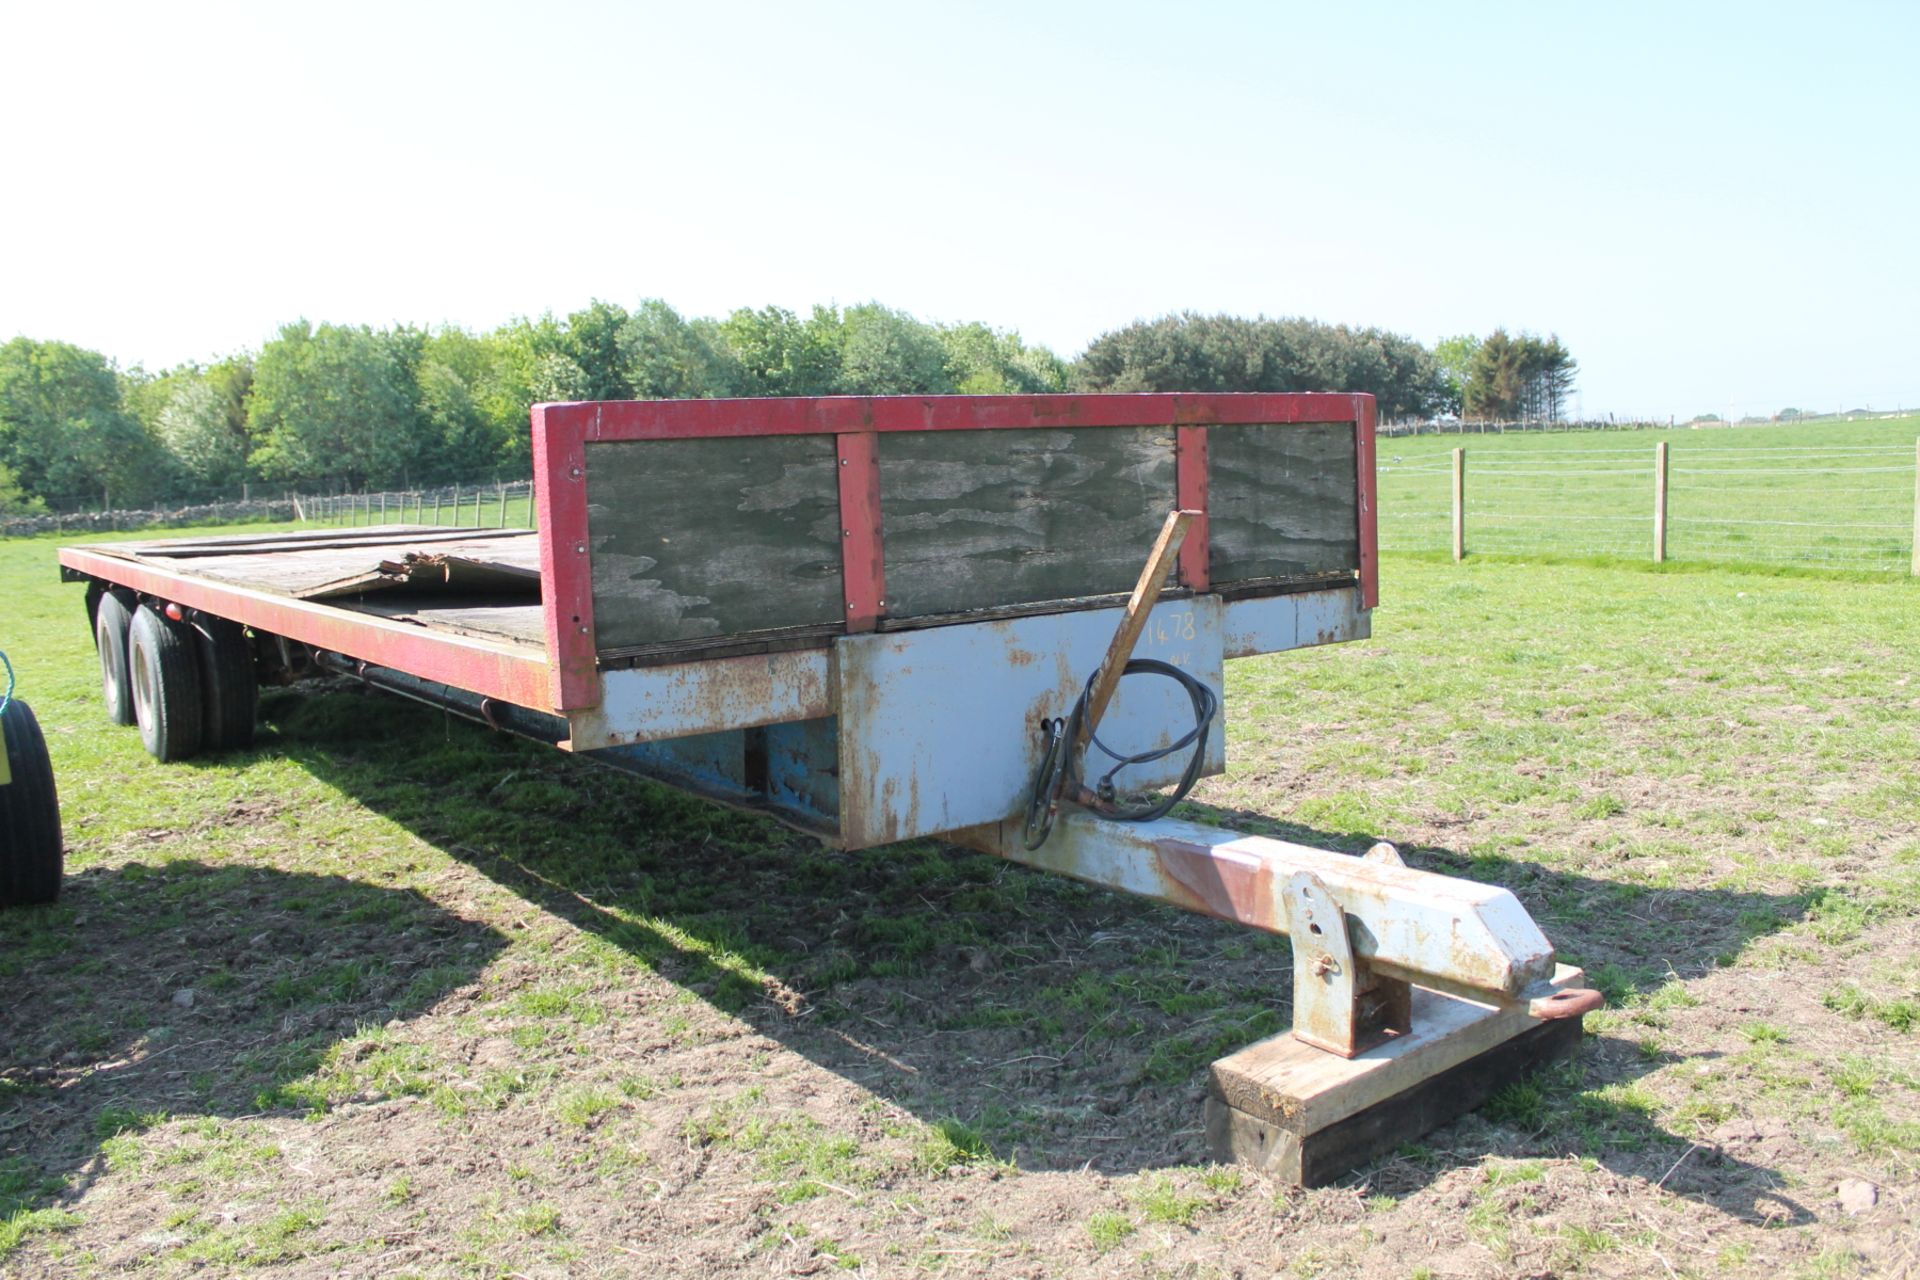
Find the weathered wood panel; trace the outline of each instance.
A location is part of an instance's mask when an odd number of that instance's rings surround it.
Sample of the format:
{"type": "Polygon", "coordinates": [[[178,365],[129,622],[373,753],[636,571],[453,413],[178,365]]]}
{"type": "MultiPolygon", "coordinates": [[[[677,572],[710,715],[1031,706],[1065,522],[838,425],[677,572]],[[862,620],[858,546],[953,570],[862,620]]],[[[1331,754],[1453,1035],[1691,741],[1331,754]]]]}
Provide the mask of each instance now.
{"type": "Polygon", "coordinates": [[[885,434],[878,440],[888,617],[904,618],[1129,591],[1176,495],[1171,426],[1004,431],[947,431],[885,434]]]}
{"type": "Polygon", "coordinates": [[[831,435],[597,443],[587,445],[586,476],[596,645],[604,650],[839,621],[843,617],[836,453],[831,435]]]}
{"type": "Polygon", "coordinates": [[[1352,423],[1215,427],[1209,429],[1210,576],[1215,586],[1248,579],[1303,578],[1359,570],[1356,446],[1352,423]]]}

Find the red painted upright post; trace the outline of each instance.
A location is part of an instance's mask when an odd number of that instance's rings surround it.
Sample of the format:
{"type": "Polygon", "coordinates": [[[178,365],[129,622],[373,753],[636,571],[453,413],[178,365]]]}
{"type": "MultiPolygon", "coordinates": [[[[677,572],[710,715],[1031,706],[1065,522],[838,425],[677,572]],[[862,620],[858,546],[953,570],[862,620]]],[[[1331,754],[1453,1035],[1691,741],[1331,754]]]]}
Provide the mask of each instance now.
{"type": "Polygon", "coordinates": [[[872,432],[845,432],[836,435],[846,628],[852,632],[873,631],[885,610],[885,583],[877,436],[872,432]]]}
{"type": "Polygon", "coordinates": [[[534,476],[539,520],[544,623],[552,675],[552,706],[562,712],[595,706],[599,699],[586,493],[586,437],[595,406],[588,404],[540,404],[531,409],[534,476]]]}

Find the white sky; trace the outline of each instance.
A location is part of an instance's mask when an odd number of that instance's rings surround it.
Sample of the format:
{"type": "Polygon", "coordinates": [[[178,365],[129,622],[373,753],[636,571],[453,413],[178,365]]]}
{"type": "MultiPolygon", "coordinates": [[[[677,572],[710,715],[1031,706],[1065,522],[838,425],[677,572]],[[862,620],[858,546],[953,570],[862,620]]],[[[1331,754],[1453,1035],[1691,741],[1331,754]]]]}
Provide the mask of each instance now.
{"type": "Polygon", "coordinates": [[[688,314],[876,299],[932,320],[986,320],[1073,354],[1102,330],[1176,309],[1300,315],[1392,328],[1424,340],[1497,326],[1558,332],[1581,361],[1580,408],[1624,415],[1920,405],[1920,254],[1917,249],[1920,5],[1138,4],[623,4],[35,5],[0,9],[0,114],[8,139],[0,218],[0,334],[67,339],[152,368],[256,346],[288,319],[492,326],[516,315],[660,295],[688,314]]]}

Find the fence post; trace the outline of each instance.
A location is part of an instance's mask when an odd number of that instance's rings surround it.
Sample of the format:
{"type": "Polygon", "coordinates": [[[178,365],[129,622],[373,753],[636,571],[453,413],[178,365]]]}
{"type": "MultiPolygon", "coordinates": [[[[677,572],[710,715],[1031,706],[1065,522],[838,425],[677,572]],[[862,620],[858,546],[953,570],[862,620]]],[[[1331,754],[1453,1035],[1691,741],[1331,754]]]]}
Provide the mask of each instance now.
{"type": "Polygon", "coordinates": [[[460,519],[460,489],[456,483],[452,488],[451,508],[453,525],[458,526],[460,519]]]}
{"type": "Polygon", "coordinates": [[[433,522],[436,527],[441,524],[442,504],[442,495],[440,491],[436,489],[435,500],[435,517],[433,522]]]}
{"type": "Polygon", "coordinates": [[[504,482],[497,482],[497,489],[499,505],[498,518],[498,526],[504,529],[507,525],[507,501],[506,488],[504,482]]]}
{"type": "Polygon", "coordinates": [[[1465,448],[1455,448],[1452,453],[1453,559],[1457,562],[1464,560],[1465,549],[1465,448]]]}
{"type": "Polygon", "coordinates": [[[1656,450],[1654,534],[1654,562],[1658,564],[1666,561],[1667,553],[1669,442],[1663,440],[1657,443],[1656,450]]]}
{"type": "Polygon", "coordinates": [[[526,515],[526,527],[531,530],[535,525],[535,502],[533,481],[528,481],[528,505],[526,515]]]}

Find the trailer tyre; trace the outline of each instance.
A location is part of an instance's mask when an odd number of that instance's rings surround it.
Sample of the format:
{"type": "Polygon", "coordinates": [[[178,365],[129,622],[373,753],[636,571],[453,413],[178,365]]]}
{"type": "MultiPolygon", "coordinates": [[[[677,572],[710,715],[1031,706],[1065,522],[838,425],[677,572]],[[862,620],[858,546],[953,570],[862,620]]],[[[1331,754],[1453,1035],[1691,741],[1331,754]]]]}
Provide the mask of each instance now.
{"type": "Polygon", "coordinates": [[[241,625],[225,619],[200,616],[192,622],[199,662],[203,708],[203,747],[208,750],[241,749],[252,745],[257,715],[258,686],[251,647],[241,625]]]}
{"type": "Polygon", "coordinates": [[[131,594],[115,588],[100,596],[95,615],[95,638],[101,674],[103,696],[110,720],[117,725],[132,725],[136,723],[128,650],[131,620],[135,605],[131,594]]]}
{"type": "Polygon", "coordinates": [[[174,622],[146,604],[137,608],[130,630],[129,663],[137,721],[144,746],[158,761],[169,762],[189,758],[201,748],[205,722],[201,675],[196,633],[184,623],[174,622]]]}
{"type": "Polygon", "coordinates": [[[64,857],[57,793],[44,738],[29,705],[16,697],[0,713],[0,733],[3,737],[10,781],[0,786],[0,907],[45,904],[58,899],[64,857]]]}

